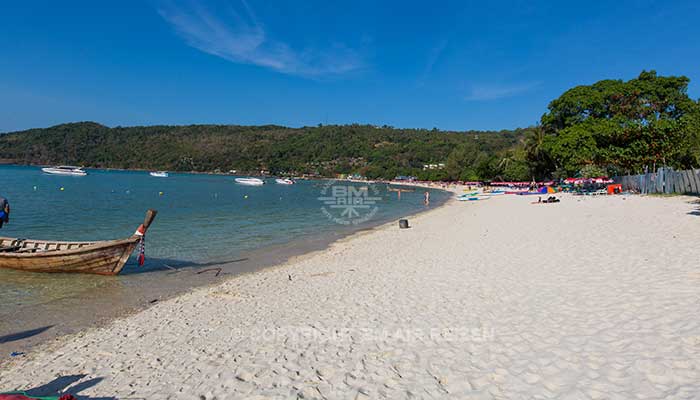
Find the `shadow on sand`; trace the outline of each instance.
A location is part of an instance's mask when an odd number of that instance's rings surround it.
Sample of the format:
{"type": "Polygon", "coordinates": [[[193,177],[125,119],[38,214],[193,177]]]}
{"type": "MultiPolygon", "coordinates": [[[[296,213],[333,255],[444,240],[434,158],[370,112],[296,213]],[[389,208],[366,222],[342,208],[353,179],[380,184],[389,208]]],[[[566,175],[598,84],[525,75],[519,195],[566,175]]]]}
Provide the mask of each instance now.
{"type": "Polygon", "coordinates": [[[240,258],[242,259],[226,260],[221,260],[201,263],[195,262],[188,262],[179,260],[165,259],[151,259],[143,266],[139,266],[135,260],[131,260],[125,264],[125,266],[120,275],[131,275],[150,272],[163,271],[173,271],[173,272],[186,269],[199,269],[214,266],[219,266],[247,261],[250,259],[248,258],[240,258]]]}
{"type": "Polygon", "coordinates": [[[40,334],[46,331],[55,325],[50,325],[44,327],[27,330],[11,334],[0,336],[0,344],[2,344],[24,339],[40,334]]]}
{"type": "Polygon", "coordinates": [[[695,207],[695,209],[687,213],[688,215],[699,216],[700,216],[700,199],[696,199],[688,202],[689,204],[693,204],[695,207]]]}
{"type": "Polygon", "coordinates": [[[64,394],[69,393],[79,400],[116,400],[116,397],[92,397],[80,395],[80,392],[96,385],[104,379],[102,378],[94,378],[75,384],[87,375],[68,375],[59,377],[48,383],[31,389],[23,390],[27,395],[35,397],[54,396],[58,397],[64,394]]]}

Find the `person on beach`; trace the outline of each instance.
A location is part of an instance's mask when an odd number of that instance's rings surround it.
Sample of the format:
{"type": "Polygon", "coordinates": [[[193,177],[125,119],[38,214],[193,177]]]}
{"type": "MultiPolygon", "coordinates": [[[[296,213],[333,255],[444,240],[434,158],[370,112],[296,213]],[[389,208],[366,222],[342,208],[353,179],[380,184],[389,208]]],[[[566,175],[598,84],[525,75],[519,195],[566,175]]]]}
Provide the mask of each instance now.
{"type": "Polygon", "coordinates": [[[430,201],[430,194],[427,190],[424,194],[424,203],[425,205],[429,205],[430,201]]]}
{"type": "Polygon", "coordinates": [[[2,228],[3,224],[9,222],[9,218],[10,210],[9,202],[4,197],[0,196],[0,228],[2,228]]]}

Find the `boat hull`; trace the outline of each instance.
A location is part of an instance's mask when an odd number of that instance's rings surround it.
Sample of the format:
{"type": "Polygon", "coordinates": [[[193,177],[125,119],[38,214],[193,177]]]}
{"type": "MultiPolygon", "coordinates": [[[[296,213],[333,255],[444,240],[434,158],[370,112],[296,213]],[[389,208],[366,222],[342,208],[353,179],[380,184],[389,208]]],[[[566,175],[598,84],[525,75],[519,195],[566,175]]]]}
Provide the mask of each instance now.
{"type": "Polygon", "coordinates": [[[242,185],[255,186],[261,186],[265,183],[261,179],[253,178],[237,178],[236,177],[235,182],[242,185]]]}
{"type": "Polygon", "coordinates": [[[42,168],[42,172],[49,174],[56,175],[77,176],[83,176],[87,175],[87,173],[83,171],[78,171],[62,170],[54,168],[42,168]]]}
{"type": "Polygon", "coordinates": [[[19,246],[22,252],[0,252],[0,268],[6,268],[31,272],[68,273],[86,273],[104,275],[116,275],[120,273],[126,262],[138,243],[140,238],[136,236],[127,239],[97,242],[66,242],[22,241],[12,238],[0,238],[0,246],[19,246]]]}
{"type": "Polygon", "coordinates": [[[103,241],[85,242],[75,242],[25,239],[0,237],[0,268],[5,268],[33,272],[66,273],[86,273],[104,275],[115,275],[119,274],[132,253],[145,234],[157,214],[156,210],[148,209],[144,221],[130,237],[124,239],[103,241]]]}

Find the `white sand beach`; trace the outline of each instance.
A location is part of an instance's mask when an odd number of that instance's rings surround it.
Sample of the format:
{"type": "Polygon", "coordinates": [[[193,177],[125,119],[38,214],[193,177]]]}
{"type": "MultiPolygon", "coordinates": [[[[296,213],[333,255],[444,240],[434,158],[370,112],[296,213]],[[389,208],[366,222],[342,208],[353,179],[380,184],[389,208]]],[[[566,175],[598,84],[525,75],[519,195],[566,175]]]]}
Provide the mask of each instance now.
{"type": "Polygon", "coordinates": [[[700,218],[690,197],[665,198],[632,196],[562,197],[562,203],[533,205],[528,196],[499,196],[483,202],[454,202],[409,220],[412,227],[401,231],[395,223],[349,237],[328,249],[290,261],[285,265],[228,280],[217,286],[197,289],[101,328],[60,339],[0,367],[0,390],[29,389],[67,375],[85,374],[81,381],[99,380],[78,394],[93,397],[168,399],[303,398],[336,399],[389,398],[560,399],[699,399],[700,393],[700,218]]]}

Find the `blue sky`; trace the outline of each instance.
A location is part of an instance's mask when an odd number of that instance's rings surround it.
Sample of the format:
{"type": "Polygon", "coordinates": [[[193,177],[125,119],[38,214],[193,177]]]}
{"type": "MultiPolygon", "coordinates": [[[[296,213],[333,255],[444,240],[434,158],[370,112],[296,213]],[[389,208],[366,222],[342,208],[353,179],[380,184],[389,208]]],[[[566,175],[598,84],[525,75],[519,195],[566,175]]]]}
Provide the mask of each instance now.
{"type": "Polygon", "coordinates": [[[547,104],[569,87],[608,78],[633,79],[642,69],[655,69],[662,75],[685,75],[691,78],[689,93],[694,99],[700,97],[700,3],[696,1],[446,1],[423,2],[397,1],[215,1],[162,0],[140,1],[7,1],[0,8],[0,132],[90,119],[110,126],[205,123],[311,125],[322,123],[356,123],[456,130],[479,129],[507,129],[535,124],[546,109],[547,104]]]}

